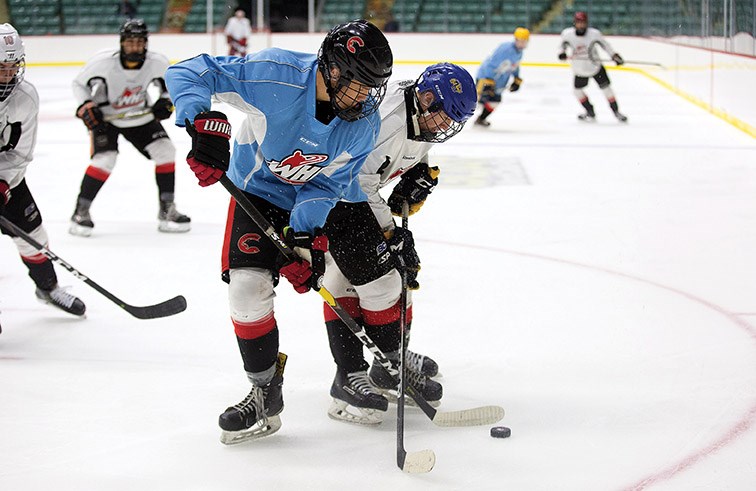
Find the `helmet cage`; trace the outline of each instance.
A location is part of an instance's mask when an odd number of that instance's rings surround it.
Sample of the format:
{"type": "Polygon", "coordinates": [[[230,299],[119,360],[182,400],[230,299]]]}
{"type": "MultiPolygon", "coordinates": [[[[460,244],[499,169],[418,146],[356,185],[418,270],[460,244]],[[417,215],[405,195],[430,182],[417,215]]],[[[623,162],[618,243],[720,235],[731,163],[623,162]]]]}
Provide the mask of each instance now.
{"type": "Polygon", "coordinates": [[[25,75],[25,48],[15,28],[9,24],[2,24],[0,27],[0,102],[5,101],[23,80],[25,75]]]}
{"type": "Polygon", "coordinates": [[[119,31],[120,39],[120,55],[122,62],[134,63],[138,66],[142,65],[146,59],[147,45],[149,33],[147,26],[142,19],[128,19],[121,27],[119,31]],[[145,49],[140,53],[127,53],[124,51],[123,44],[126,39],[144,39],[145,43],[145,49]]]}

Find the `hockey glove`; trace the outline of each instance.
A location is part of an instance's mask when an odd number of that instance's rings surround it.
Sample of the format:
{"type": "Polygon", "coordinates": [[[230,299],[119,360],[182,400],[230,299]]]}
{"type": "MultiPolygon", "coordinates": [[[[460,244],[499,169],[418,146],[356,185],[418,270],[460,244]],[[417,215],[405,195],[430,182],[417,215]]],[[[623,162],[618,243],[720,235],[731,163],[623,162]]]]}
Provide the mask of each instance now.
{"type": "Polygon", "coordinates": [[[11,200],[11,194],[10,190],[9,185],[6,181],[0,179],[0,214],[1,216],[4,206],[11,200]]]}
{"type": "Polygon", "coordinates": [[[193,124],[186,118],[185,123],[186,129],[192,140],[192,148],[187,155],[187,162],[197,177],[200,186],[204,187],[216,183],[228,168],[230,159],[230,147],[231,127],[225,114],[217,111],[201,112],[196,115],[193,124]]]}
{"type": "Polygon", "coordinates": [[[91,101],[85,101],[76,109],[76,116],[81,119],[87,128],[92,131],[102,128],[105,124],[103,114],[97,105],[91,101]]]}
{"type": "Polygon", "coordinates": [[[152,113],[157,121],[168,119],[171,115],[174,109],[174,107],[170,99],[166,98],[159,98],[152,107],[152,113]]]}
{"type": "Polygon", "coordinates": [[[612,59],[616,64],[618,66],[622,65],[625,63],[623,59],[619,54],[615,53],[612,57],[612,59]]]}
{"type": "Polygon", "coordinates": [[[426,163],[421,163],[414,166],[401,177],[400,181],[394,188],[388,200],[388,204],[393,214],[400,217],[402,213],[402,205],[405,200],[409,204],[409,216],[420,210],[429,195],[438,183],[438,176],[441,170],[437,167],[429,167],[426,163]]]}
{"type": "Polygon", "coordinates": [[[418,290],[420,285],[417,281],[417,276],[420,269],[420,260],[415,248],[414,240],[411,231],[402,227],[397,227],[387,233],[387,242],[394,258],[397,269],[406,273],[407,283],[407,287],[412,290],[418,290]]]}
{"type": "Polygon", "coordinates": [[[511,92],[515,92],[519,90],[520,86],[522,83],[522,79],[518,77],[515,77],[513,81],[510,85],[509,90],[511,92]]]}
{"type": "Polygon", "coordinates": [[[298,258],[294,260],[289,260],[279,267],[280,274],[287,279],[298,293],[305,293],[311,289],[320,290],[319,281],[325,271],[325,254],[328,249],[328,239],[320,229],[316,229],[314,236],[305,232],[296,232],[288,225],[283,232],[283,239],[292,249],[296,247],[309,250],[311,262],[298,258]]]}
{"type": "Polygon", "coordinates": [[[558,55],[558,59],[562,61],[568,60],[567,59],[567,54],[564,52],[560,52],[558,55]]]}

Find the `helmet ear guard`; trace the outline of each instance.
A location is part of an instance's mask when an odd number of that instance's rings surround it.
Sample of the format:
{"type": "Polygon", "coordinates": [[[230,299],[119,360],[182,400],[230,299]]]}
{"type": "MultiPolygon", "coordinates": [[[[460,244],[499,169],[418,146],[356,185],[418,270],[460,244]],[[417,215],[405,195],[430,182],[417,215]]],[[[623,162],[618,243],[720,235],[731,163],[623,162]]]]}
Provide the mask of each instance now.
{"type": "Polygon", "coordinates": [[[23,80],[25,75],[25,47],[17,31],[10,23],[0,24],[0,62],[3,66],[0,70],[3,76],[0,82],[0,102],[5,101],[23,80]]]}
{"type": "Polygon", "coordinates": [[[393,58],[388,42],[383,34],[376,26],[365,20],[355,20],[333,27],[325,37],[318,54],[319,69],[325,81],[333,109],[337,116],[348,121],[354,121],[375,112],[385,95],[387,82],[392,72],[393,58]],[[349,86],[353,81],[370,88],[367,98],[361,101],[347,94],[349,86]],[[338,68],[339,78],[334,81],[331,75],[332,68],[338,68]]]}

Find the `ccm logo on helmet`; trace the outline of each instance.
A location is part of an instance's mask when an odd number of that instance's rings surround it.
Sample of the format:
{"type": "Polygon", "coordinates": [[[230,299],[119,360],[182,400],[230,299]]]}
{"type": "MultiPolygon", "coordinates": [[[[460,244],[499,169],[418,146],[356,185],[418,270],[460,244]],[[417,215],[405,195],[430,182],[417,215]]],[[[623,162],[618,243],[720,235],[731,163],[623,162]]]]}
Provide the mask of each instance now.
{"type": "Polygon", "coordinates": [[[353,36],[347,40],[346,45],[347,50],[351,53],[356,53],[357,47],[364,47],[364,42],[359,36],[353,36]]]}

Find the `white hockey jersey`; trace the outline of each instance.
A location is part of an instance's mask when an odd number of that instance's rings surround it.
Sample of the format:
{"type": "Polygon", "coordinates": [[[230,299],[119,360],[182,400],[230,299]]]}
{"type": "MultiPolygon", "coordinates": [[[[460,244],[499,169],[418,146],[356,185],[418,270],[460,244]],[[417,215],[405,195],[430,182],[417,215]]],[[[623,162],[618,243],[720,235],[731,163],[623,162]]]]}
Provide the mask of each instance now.
{"type": "MultiPolygon", "coordinates": [[[[88,61],[74,80],[72,85],[77,106],[88,100],[97,103],[105,117],[132,112],[150,107],[158,97],[169,98],[164,82],[165,72],[169,65],[168,59],[163,54],[147,51],[145,61],[141,68],[128,70],[123,67],[120,61],[120,50],[109,49],[98,53],[88,61]],[[158,96],[148,96],[148,89],[153,83],[157,88],[158,96]]],[[[112,120],[111,124],[123,128],[141,126],[153,120],[154,116],[150,113],[141,117],[117,119],[112,120]]]]}
{"type": "Polygon", "coordinates": [[[595,46],[600,46],[607,52],[610,57],[614,56],[615,52],[611,46],[605,39],[600,31],[594,28],[587,28],[584,35],[578,36],[574,27],[570,27],[563,30],[561,34],[562,43],[561,50],[566,51],[568,47],[572,50],[571,57],[571,66],[575,75],[582,77],[591,77],[597,74],[601,66],[600,56],[595,46]]]}
{"type": "Polygon", "coordinates": [[[17,186],[24,178],[28,164],[32,161],[36,142],[39,105],[39,98],[35,87],[27,81],[22,81],[8,98],[0,104],[0,180],[6,181],[11,189],[17,186]]]}
{"type": "Polygon", "coordinates": [[[429,151],[433,144],[408,139],[408,118],[405,100],[405,88],[413,84],[412,80],[389,82],[386,95],[380,106],[381,128],[375,147],[369,155],[359,174],[360,185],[368,197],[368,201],[383,230],[394,229],[394,223],[389,206],[381,196],[379,190],[420,162],[427,163],[429,151]]]}

